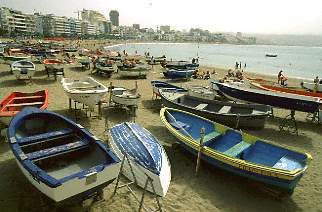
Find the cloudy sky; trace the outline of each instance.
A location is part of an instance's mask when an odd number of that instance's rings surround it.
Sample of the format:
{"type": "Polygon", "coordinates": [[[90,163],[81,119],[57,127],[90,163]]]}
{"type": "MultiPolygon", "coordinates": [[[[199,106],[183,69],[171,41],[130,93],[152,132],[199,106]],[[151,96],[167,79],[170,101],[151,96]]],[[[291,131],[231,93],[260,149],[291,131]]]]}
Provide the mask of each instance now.
{"type": "Polygon", "coordinates": [[[49,13],[71,17],[77,17],[77,11],[84,8],[97,10],[107,16],[110,10],[115,9],[120,12],[120,25],[131,25],[138,22],[142,27],[151,27],[155,28],[160,25],[169,25],[173,28],[178,29],[189,29],[192,27],[198,27],[215,32],[235,32],[240,31],[244,33],[285,34],[322,34],[322,0],[268,0],[264,1],[260,0],[196,0],[194,1],[176,0],[75,0],[0,0],[0,6],[8,7],[29,13],[40,12],[44,14],[49,13]]]}

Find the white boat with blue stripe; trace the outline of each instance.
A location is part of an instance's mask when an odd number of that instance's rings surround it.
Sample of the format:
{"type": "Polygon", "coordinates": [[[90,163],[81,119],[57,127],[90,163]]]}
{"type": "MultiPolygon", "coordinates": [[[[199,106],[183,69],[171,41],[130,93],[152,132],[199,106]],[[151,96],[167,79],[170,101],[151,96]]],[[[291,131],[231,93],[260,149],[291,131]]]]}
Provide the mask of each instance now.
{"type": "MultiPolygon", "coordinates": [[[[169,161],[165,151],[156,138],[146,129],[135,123],[130,123],[126,122],[117,125],[110,129],[110,145],[119,158],[123,158],[126,153],[128,157],[133,169],[133,175],[130,168],[127,160],[124,161],[123,174],[132,181],[135,181],[133,176],[134,173],[138,185],[143,188],[149,176],[152,179],[155,192],[158,196],[165,196],[169,187],[171,178],[171,169],[169,161]]],[[[148,183],[147,191],[153,192],[152,186],[148,183]]]]}
{"type": "Polygon", "coordinates": [[[8,129],[8,136],[11,148],[19,167],[27,178],[37,189],[56,202],[64,202],[76,199],[77,200],[85,198],[89,195],[100,191],[109,184],[113,182],[118,175],[120,168],[120,161],[116,155],[103,143],[86,129],[61,115],[52,112],[39,110],[39,108],[27,107],[15,116],[11,122],[8,129]]]}

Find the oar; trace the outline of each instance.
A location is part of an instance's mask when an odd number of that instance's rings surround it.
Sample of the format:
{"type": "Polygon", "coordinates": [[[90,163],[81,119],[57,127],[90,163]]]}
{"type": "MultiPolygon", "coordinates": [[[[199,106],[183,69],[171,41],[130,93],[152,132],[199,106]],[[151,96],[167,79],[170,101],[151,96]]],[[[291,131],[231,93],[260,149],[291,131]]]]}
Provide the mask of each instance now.
{"type": "MultiPolygon", "coordinates": [[[[177,124],[192,140],[195,140],[184,128],[177,124]]],[[[176,119],[166,110],[167,113],[174,122],[177,123],[176,119]]]]}

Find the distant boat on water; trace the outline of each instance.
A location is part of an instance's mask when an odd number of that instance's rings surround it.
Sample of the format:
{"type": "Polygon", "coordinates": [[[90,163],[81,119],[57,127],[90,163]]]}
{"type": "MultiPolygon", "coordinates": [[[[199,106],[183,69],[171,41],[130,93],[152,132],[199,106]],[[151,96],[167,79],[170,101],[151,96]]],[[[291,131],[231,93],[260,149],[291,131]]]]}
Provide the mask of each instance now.
{"type": "Polygon", "coordinates": [[[277,57],[277,54],[267,54],[264,56],[269,57],[277,57]]]}

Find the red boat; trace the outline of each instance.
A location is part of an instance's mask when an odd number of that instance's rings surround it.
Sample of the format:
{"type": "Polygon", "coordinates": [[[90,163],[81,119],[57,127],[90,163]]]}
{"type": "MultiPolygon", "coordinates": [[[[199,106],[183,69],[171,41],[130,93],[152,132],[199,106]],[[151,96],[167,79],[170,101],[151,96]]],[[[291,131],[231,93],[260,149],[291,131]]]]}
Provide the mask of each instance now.
{"type": "Polygon", "coordinates": [[[48,90],[43,90],[32,93],[13,92],[6,97],[0,102],[0,122],[4,123],[4,124],[8,125],[11,119],[19,112],[25,107],[29,106],[34,107],[36,107],[43,110],[47,108],[48,106],[48,90]]]}
{"type": "Polygon", "coordinates": [[[322,99],[322,93],[317,93],[304,90],[300,88],[296,89],[294,88],[280,87],[270,85],[262,84],[251,82],[250,84],[255,87],[261,89],[270,91],[281,92],[295,94],[305,96],[317,97],[322,99]]]}

